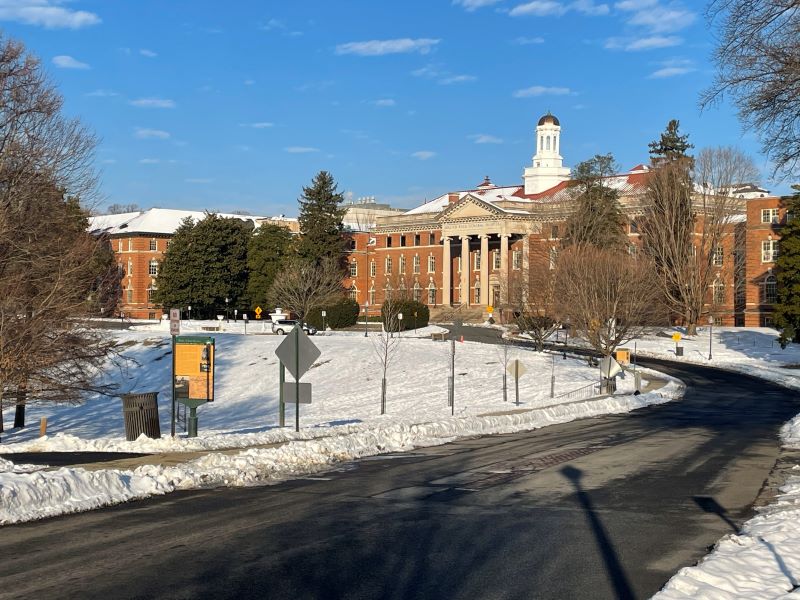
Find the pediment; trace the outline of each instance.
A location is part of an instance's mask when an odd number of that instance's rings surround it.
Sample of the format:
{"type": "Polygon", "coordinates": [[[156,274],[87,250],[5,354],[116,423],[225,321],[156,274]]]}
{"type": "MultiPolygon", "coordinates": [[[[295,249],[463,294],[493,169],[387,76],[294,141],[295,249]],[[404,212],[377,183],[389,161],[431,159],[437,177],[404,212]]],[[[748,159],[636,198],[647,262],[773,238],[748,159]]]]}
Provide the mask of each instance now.
{"type": "Polygon", "coordinates": [[[484,201],[472,195],[468,195],[445,209],[439,216],[439,221],[447,221],[464,219],[487,218],[496,218],[504,213],[501,210],[491,204],[484,201]]]}

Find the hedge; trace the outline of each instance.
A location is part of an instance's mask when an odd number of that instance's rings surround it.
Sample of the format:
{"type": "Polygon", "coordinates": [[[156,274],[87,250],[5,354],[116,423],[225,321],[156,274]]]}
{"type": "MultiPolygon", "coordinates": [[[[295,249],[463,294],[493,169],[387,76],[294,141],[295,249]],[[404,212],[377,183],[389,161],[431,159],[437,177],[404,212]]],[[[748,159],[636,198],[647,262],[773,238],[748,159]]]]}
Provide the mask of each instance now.
{"type": "Polygon", "coordinates": [[[387,304],[382,305],[381,314],[385,326],[388,321],[393,321],[392,331],[405,330],[424,327],[428,325],[430,315],[428,306],[419,302],[412,300],[399,300],[391,302],[392,315],[387,314],[387,304]],[[403,313],[403,320],[394,319],[389,318],[399,313],[403,313]]]}
{"type": "MultiPolygon", "coordinates": [[[[356,301],[348,298],[341,301],[329,307],[323,308],[326,312],[325,322],[325,326],[334,329],[340,329],[350,327],[356,324],[359,317],[360,307],[356,301]]],[[[305,320],[309,324],[321,330],[323,326],[322,308],[311,310],[305,320]]]]}

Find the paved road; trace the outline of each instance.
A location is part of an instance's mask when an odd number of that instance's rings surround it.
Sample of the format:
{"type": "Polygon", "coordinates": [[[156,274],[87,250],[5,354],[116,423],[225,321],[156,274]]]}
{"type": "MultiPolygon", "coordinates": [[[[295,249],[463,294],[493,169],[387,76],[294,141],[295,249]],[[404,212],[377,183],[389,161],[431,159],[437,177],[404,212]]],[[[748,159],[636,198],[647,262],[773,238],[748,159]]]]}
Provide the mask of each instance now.
{"type": "Polygon", "coordinates": [[[788,391],[758,380],[688,365],[663,368],[689,383],[685,400],[621,415],[559,425],[532,432],[469,440],[410,453],[360,461],[323,476],[259,488],[194,491],[47,521],[0,529],[0,598],[469,598],[492,599],[646,598],[659,589],[676,570],[699,559],[711,544],[750,516],[750,507],[777,455],[776,433],[780,425],[800,410],[800,405],[788,391]]]}

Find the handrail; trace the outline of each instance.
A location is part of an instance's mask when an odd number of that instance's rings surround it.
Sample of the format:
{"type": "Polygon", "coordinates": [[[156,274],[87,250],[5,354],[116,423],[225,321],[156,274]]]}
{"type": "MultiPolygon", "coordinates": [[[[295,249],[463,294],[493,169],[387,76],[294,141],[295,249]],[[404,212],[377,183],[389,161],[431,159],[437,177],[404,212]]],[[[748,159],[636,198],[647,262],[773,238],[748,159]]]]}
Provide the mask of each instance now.
{"type": "Polygon", "coordinates": [[[570,400],[576,400],[593,397],[594,393],[594,388],[600,388],[598,384],[593,382],[589,384],[557,396],[554,398],[570,400]]]}

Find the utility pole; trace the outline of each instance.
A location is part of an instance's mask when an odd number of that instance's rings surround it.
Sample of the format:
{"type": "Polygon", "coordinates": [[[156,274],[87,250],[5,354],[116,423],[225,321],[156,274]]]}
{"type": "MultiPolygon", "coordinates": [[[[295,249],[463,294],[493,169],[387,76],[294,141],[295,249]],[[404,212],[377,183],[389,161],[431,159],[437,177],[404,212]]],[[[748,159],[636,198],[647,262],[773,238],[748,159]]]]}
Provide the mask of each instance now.
{"type": "Polygon", "coordinates": [[[448,395],[449,403],[451,407],[451,415],[454,415],[454,375],[455,353],[455,339],[451,339],[450,366],[450,373],[448,379],[448,395]]]}

